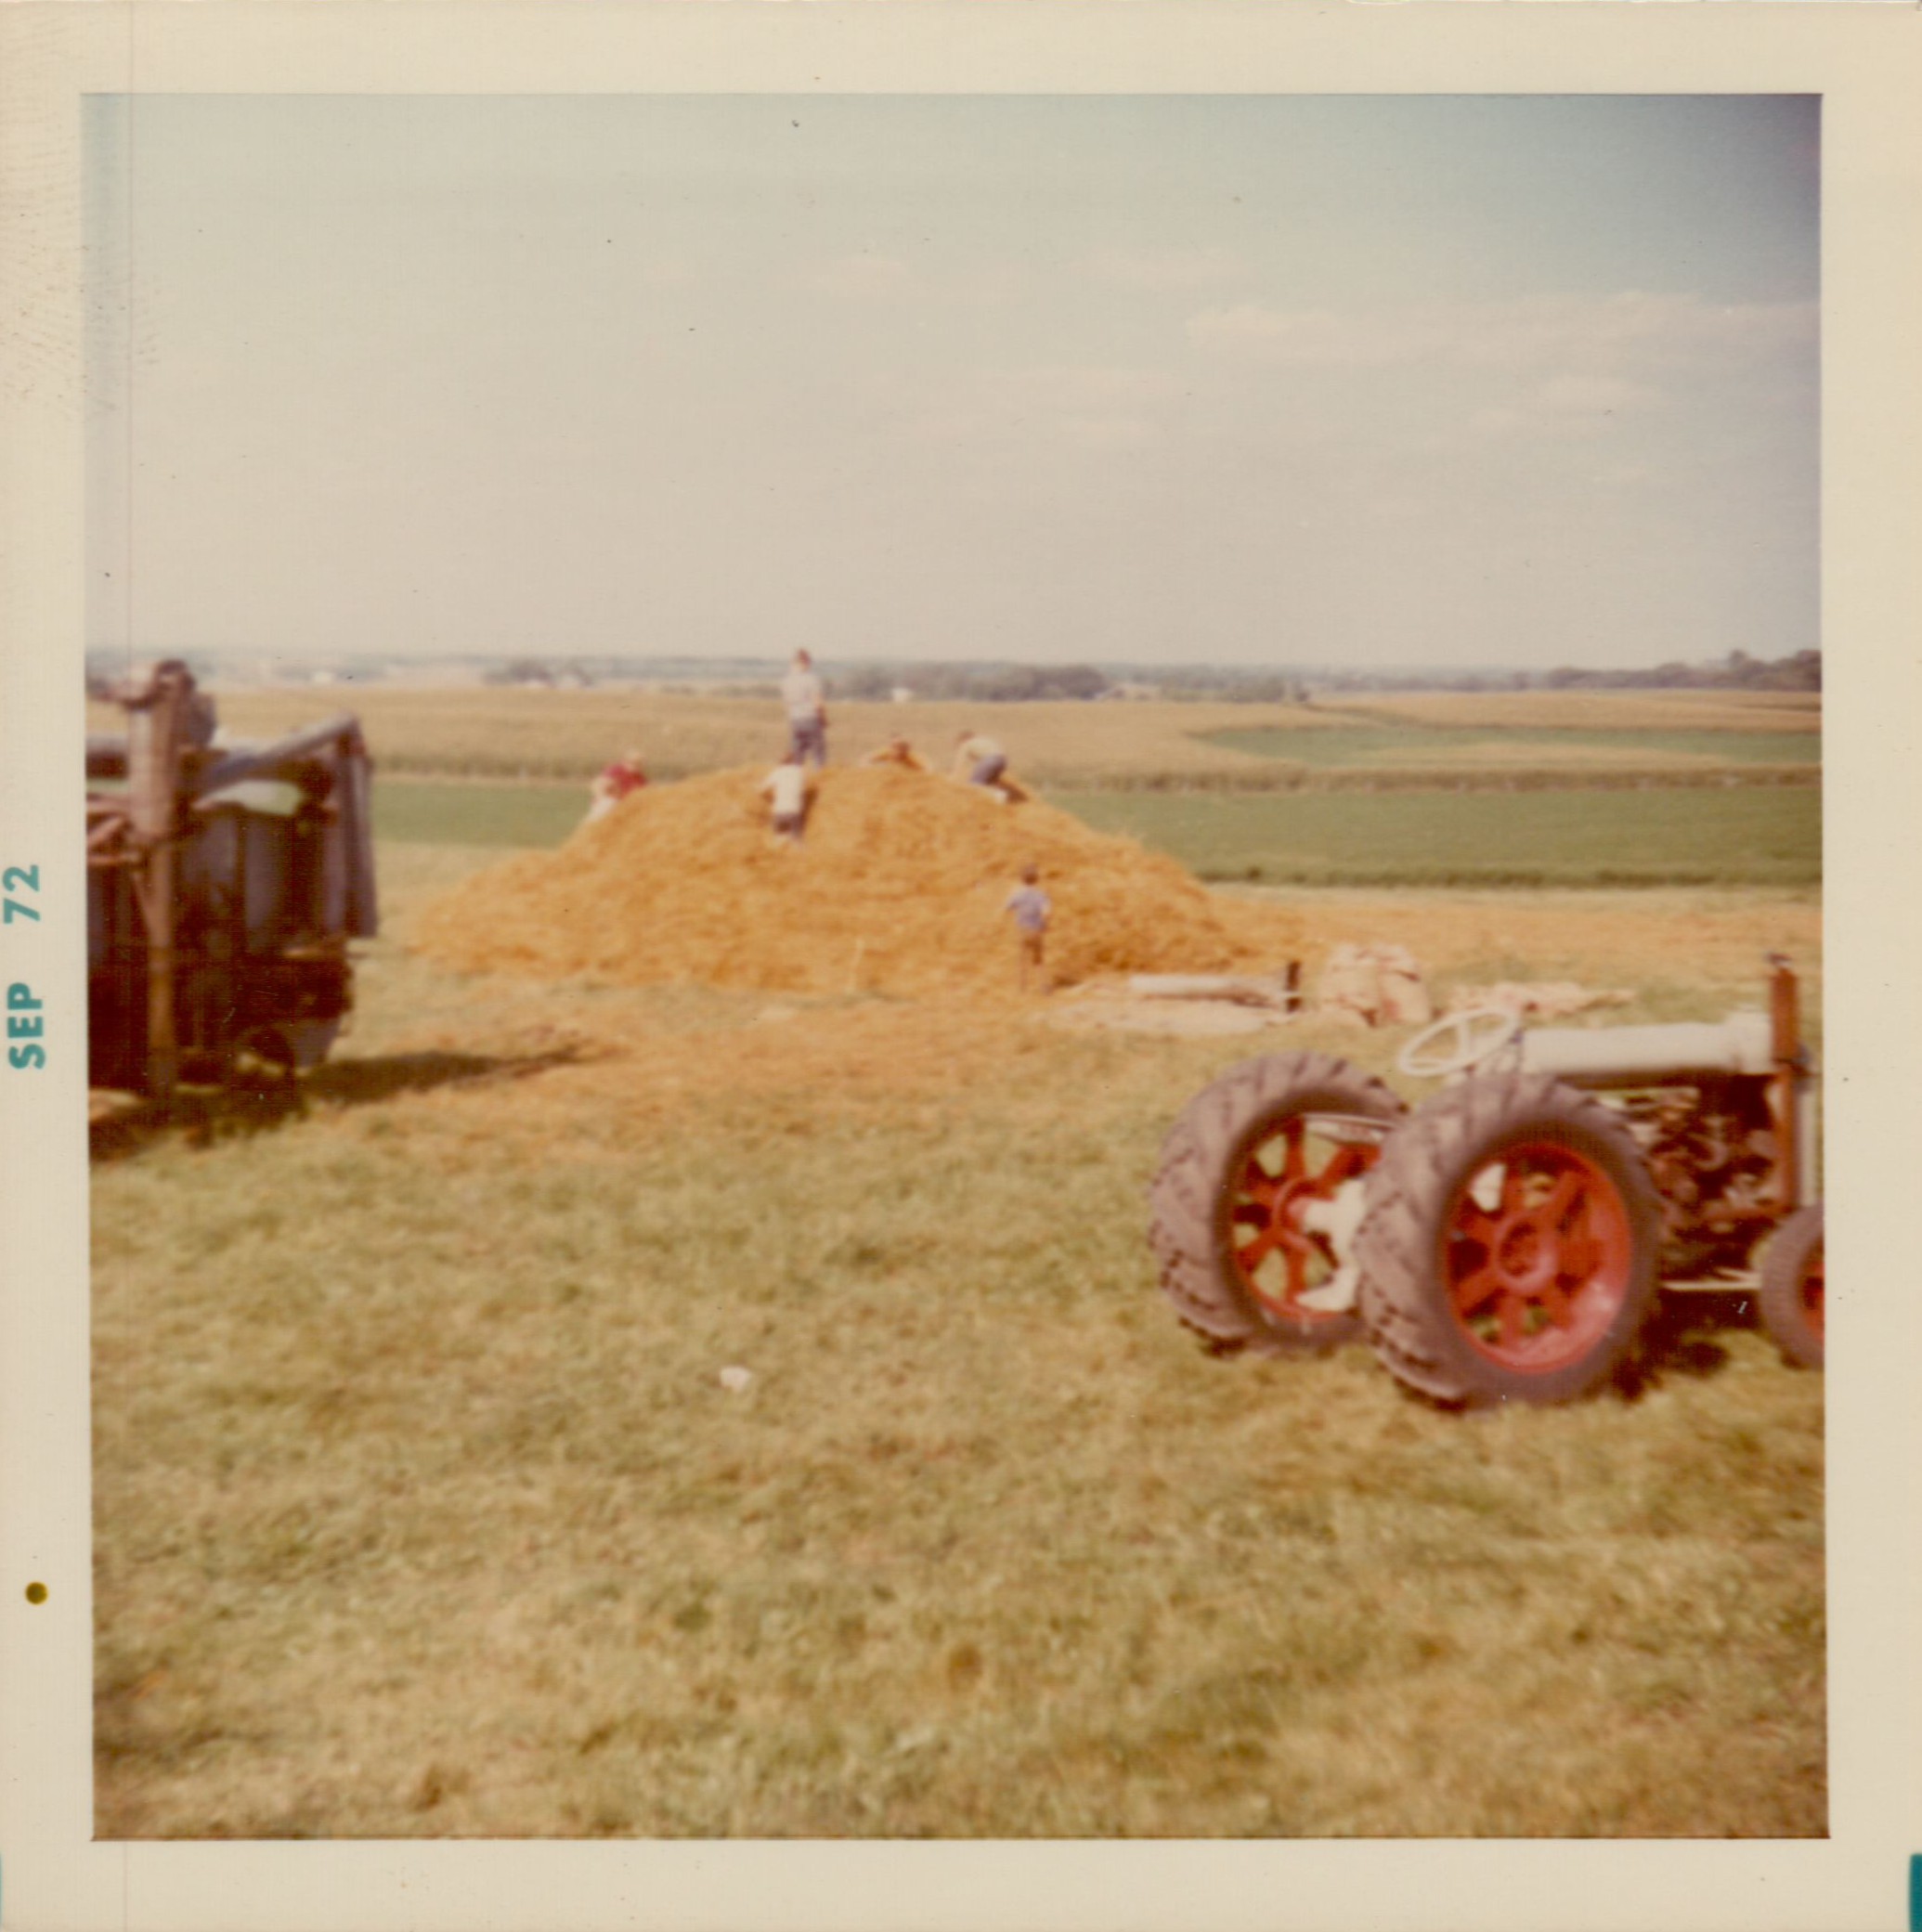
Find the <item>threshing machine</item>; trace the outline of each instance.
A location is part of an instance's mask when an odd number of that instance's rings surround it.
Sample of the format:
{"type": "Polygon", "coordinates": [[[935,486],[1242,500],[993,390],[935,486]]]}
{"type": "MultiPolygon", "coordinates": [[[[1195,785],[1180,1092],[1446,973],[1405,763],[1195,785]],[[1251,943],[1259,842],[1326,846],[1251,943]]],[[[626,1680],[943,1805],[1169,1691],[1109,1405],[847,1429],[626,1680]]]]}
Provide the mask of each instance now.
{"type": "Polygon", "coordinates": [[[378,930],[370,822],[370,764],[357,720],[344,715],[261,746],[217,746],[213,706],[183,663],[170,659],[113,688],[128,721],[123,738],[88,738],[89,1083],[147,1095],[165,1105],[183,1078],[232,1083],[250,1066],[284,1079],[323,1058],[352,1001],[348,941],[378,930]]]}

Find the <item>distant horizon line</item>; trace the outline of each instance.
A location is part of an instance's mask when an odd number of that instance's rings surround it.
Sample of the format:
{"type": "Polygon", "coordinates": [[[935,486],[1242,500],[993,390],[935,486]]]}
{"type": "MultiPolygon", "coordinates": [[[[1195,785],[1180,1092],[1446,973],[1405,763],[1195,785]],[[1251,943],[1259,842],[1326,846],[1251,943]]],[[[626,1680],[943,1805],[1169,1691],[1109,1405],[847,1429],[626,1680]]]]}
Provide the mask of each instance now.
{"type": "MultiPolygon", "coordinates": [[[[1434,663],[1209,659],[1136,661],[1085,656],[1039,659],[984,656],[905,657],[810,655],[818,669],[900,670],[904,676],[955,668],[1023,671],[1097,670],[1119,683],[1200,674],[1248,677],[1543,677],[1561,673],[1615,678],[1677,666],[1693,670],[1726,666],[1738,655],[1761,667],[1824,655],[1818,644],[1772,659],[1736,652],[1689,659],[1667,657],[1629,665],[1573,664],[1564,661],[1530,666],[1469,661],[1434,663]]],[[[352,677],[354,668],[424,669],[467,668],[500,670],[524,663],[561,676],[572,671],[618,677],[626,668],[708,673],[777,674],[791,662],[791,654],[705,655],[595,651],[551,654],[517,650],[413,654],[391,652],[284,653],[225,645],[160,649],[136,654],[103,645],[86,649],[86,664],[151,662],[173,658],[227,666],[279,662],[299,671],[331,670],[352,677]]]]}

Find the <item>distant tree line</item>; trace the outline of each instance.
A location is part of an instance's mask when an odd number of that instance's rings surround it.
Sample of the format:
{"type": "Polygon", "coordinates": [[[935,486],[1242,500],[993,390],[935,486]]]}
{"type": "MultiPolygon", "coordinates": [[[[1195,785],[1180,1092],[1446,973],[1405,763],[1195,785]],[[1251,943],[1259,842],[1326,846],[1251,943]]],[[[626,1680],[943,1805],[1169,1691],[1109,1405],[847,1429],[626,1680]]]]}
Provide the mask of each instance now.
{"type": "Polygon", "coordinates": [[[1761,660],[1737,649],[1720,660],[1695,666],[1670,661],[1653,669],[1632,672],[1597,672],[1562,667],[1544,674],[1539,682],[1549,689],[1592,688],[1724,688],[1777,691],[1820,691],[1822,687],[1822,653],[1812,648],[1774,660],[1761,660]]]}
{"type": "Polygon", "coordinates": [[[1312,702],[1314,689],[1334,689],[1333,674],[1318,675],[1312,681],[1303,673],[1253,668],[1185,666],[1138,671],[1135,674],[1154,686],[1161,696],[1172,700],[1306,705],[1312,702]]]}
{"type": "MultiPolygon", "coordinates": [[[[1673,661],[1650,668],[1602,671],[1568,665],[1536,673],[1472,668],[1359,669],[1332,666],[1127,665],[868,661],[820,664],[831,695],[841,700],[887,700],[901,693],[917,699],[984,703],[1065,701],[1149,695],[1173,700],[1308,705],[1318,696],[1414,691],[1496,692],[1539,690],[1727,689],[1818,693],[1822,688],[1822,652],[1811,648],[1771,661],[1739,650],[1697,665],[1673,661]]],[[[627,656],[526,656],[497,661],[482,673],[491,684],[580,689],[606,681],[644,681],[665,690],[725,687],[741,694],[771,694],[786,665],[778,660],[627,656]]],[[[283,675],[303,681],[318,672],[357,682],[378,681],[383,671],[412,661],[397,656],[385,662],[278,660],[283,675]]],[[[88,695],[101,698],[127,668],[123,658],[90,653],[85,671],[88,695]]],[[[192,660],[197,675],[217,675],[221,666],[192,660]]]]}
{"type": "Polygon", "coordinates": [[[1290,673],[1239,667],[1189,667],[1136,670],[1135,676],[1157,680],[1162,696],[1173,699],[1205,698],[1218,701],[1311,703],[1316,695],[1336,696],[1359,693],[1433,691],[1486,692],[1583,689],[1736,689],[1818,693],[1822,688],[1822,652],[1812,648],[1774,660],[1760,659],[1737,649],[1721,658],[1693,665],[1674,661],[1651,668],[1600,670],[1564,666],[1541,673],[1466,669],[1414,670],[1352,670],[1331,667],[1290,673]]]}
{"type": "Polygon", "coordinates": [[[1105,694],[1115,681],[1108,672],[1087,664],[1049,666],[955,663],[824,665],[834,696],[849,700],[886,700],[901,690],[919,699],[987,703],[1093,699],[1105,694]]]}
{"type": "Polygon", "coordinates": [[[547,659],[522,655],[485,672],[484,682],[497,685],[529,685],[552,688],[580,688],[590,686],[598,681],[596,675],[578,659],[547,659]]]}

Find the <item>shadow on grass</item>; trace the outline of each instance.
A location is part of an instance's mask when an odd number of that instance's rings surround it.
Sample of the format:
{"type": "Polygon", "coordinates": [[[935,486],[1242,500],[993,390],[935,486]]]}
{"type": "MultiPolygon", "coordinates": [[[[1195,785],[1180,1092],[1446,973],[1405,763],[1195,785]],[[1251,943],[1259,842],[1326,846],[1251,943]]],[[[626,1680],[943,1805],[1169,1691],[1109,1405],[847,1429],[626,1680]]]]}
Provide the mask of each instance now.
{"type": "Polygon", "coordinates": [[[1624,1401],[1631,1404],[1671,1381],[1703,1381],[1721,1372],[1731,1360],[1729,1350],[1717,1338],[1718,1332],[1756,1327],[1753,1294],[1692,1293],[1662,1296],[1630,1354],[1614,1378],[1615,1393],[1624,1401]]]}
{"type": "MultiPolygon", "coordinates": [[[[1731,1352],[1718,1337],[1733,1329],[1753,1329],[1759,1326],[1754,1294],[1735,1291],[1725,1294],[1695,1291],[1660,1297],[1626,1358],[1594,1394],[1632,1406],[1651,1393],[1673,1382],[1708,1381],[1723,1371],[1732,1360],[1731,1352]]],[[[1402,1392],[1411,1403],[1456,1413],[1499,1414],[1503,1404],[1494,1401],[1482,1407],[1472,1397],[1460,1401],[1435,1400],[1404,1385],[1402,1392]]],[[[1210,1345],[1211,1354],[1234,1353],[1236,1344],[1210,1345]]]]}
{"type": "Polygon", "coordinates": [[[483,1055],[438,1050],[328,1062],[304,1077],[223,1087],[182,1085],[168,1110],[140,1099],[90,1122],[90,1160],[97,1164],[128,1158],[170,1135],[178,1134],[196,1148],[270,1131],[304,1115],[313,1107],[345,1108],[383,1102],[406,1095],[452,1085],[498,1084],[526,1078],[587,1057],[578,1045],[566,1044],[526,1055],[483,1055]]]}

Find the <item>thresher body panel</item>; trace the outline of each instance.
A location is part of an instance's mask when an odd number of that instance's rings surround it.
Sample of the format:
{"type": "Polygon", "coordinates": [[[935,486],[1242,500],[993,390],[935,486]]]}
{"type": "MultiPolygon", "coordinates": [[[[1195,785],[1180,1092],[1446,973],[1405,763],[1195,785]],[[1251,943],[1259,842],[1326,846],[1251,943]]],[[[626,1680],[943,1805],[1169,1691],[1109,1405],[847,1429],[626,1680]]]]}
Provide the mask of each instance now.
{"type": "MultiPolygon", "coordinates": [[[[266,1037],[284,1048],[288,1064],[307,1068],[324,1057],[352,1003],[352,974],[345,945],[377,931],[370,816],[370,764],[357,721],[343,716],[268,746],[182,758],[172,813],[171,885],[164,927],[172,945],[160,1012],[173,1017],[173,1051],[226,1064],[243,1043],[266,1037]]],[[[154,949],[142,893],[157,875],[133,842],[89,865],[89,1080],[95,1084],[147,1092],[150,1083],[154,949]]],[[[94,738],[88,745],[89,777],[111,780],[129,768],[125,746],[94,738]]],[[[90,800],[88,818],[110,817],[118,798],[110,793],[90,800]]]]}

